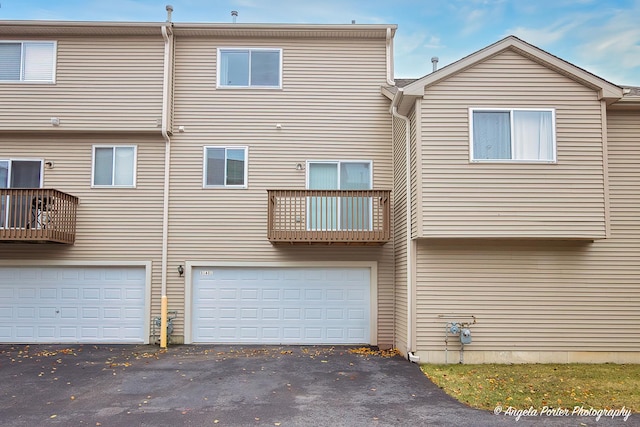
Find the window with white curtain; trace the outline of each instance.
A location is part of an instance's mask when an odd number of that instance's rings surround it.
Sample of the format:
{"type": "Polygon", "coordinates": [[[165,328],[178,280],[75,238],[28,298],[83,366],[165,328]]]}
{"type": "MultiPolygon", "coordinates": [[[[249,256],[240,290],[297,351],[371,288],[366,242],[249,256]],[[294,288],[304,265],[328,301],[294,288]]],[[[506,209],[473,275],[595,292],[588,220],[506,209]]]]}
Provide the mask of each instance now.
{"type": "Polygon", "coordinates": [[[18,42],[14,41],[0,41],[0,81],[5,82],[54,82],[55,78],[55,63],[56,43],[49,41],[18,42]]]}
{"type": "Polygon", "coordinates": [[[551,109],[470,109],[471,161],[525,161],[556,162],[555,110],[551,109]]]}
{"type": "Polygon", "coordinates": [[[281,88],[281,63],[282,49],[274,49],[256,48],[252,49],[240,48],[226,48],[218,50],[218,87],[247,88],[281,88]]]}
{"type": "Polygon", "coordinates": [[[95,187],[134,187],[136,174],[136,146],[93,146],[93,172],[92,185],[95,187]]]}

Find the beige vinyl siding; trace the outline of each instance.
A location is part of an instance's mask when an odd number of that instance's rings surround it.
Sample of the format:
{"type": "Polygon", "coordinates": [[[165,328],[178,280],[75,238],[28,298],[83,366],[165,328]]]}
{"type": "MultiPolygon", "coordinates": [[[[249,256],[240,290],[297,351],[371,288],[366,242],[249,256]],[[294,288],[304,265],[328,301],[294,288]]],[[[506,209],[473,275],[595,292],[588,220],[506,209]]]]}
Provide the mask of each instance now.
{"type": "Polygon", "coordinates": [[[393,122],[394,172],[394,184],[393,188],[394,202],[394,231],[393,235],[394,243],[395,272],[394,276],[395,284],[394,296],[395,306],[395,347],[402,350],[408,348],[407,337],[407,250],[406,239],[407,233],[406,210],[406,130],[404,121],[394,117],[393,122]]]}
{"type": "MultiPolygon", "coordinates": [[[[444,361],[444,327],[448,319],[468,320],[470,315],[477,316],[477,324],[472,326],[473,343],[465,347],[465,361],[512,361],[520,356],[530,361],[573,361],[582,355],[582,361],[621,361],[620,357],[630,357],[640,351],[640,272],[637,268],[640,264],[640,170],[640,129],[638,125],[639,112],[608,111],[608,139],[611,209],[611,238],[592,242],[547,241],[443,240],[420,241],[418,247],[418,349],[429,355],[426,361],[444,361]]],[[[449,362],[457,360],[457,353],[450,353],[449,362]]],[[[458,351],[455,341],[448,349],[458,351]]]]}
{"type": "Polygon", "coordinates": [[[0,94],[3,104],[0,120],[0,131],[43,131],[55,132],[70,131],[114,131],[119,132],[134,131],[159,132],[157,120],[161,118],[164,44],[158,29],[158,37],[65,37],[47,40],[57,40],[57,55],[56,82],[52,84],[18,83],[0,83],[0,94]],[[60,118],[60,124],[57,128],[51,125],[51,117],[60,118]]]}
{"type": "Polygon", "coordinates": [[[419,166],[421,160],[422,148],[419,142],[421,139],[420,135],[422,130],[420,116],[422,102],[419,99],[416,103],[416,108],[411,111],[408,116],[411,122],[410,135],[410,160],[411,192],[411,228],[411,237],[416,238],[421,234],[419,218],[421,217],[422,193],[422,188],[420,181],[421,172],[419,166]]]}
{"type": "Polygon", "coordinates": [[[54,169],[44,168],[43,188],[53,188],[79,197],[76,241],[75,245],[0,243],[0,259],[22,261],[101,261],[113,262],[124,261],[152,261],[153,304],[159,305],[160,261],[161,252],[164,145],[160,138],[129,137],[125,138],[101,137],[94,135],[55,137],[30,137],[16,135],[0,137],[0,158],[34,158],[54,162],[54,169]],[[118,144],[137,145],[137,188],[91,188],[92,144],[118,144]]]}
{"type": "MultiPolygon", "coordinates": [[[[379,247],[301,246],[272,246],[267,239],[267,189],[304,189],[306,173],[296,170],[296,164],[312,160],[373,160],[373,188],[392,189],[392,167],[391,126],[388,102],[380,93],[380,86],[385,84],[385,40],[283,39],[228,39],[176,37],[175,117],[173,127],[184,126],[184,133],[174,133],[172,144],[169,271],[188,260],[244,262],[378,261],[378,343],[389,346],[393,344],[393,243],[379,247]],[[282,47],[284,68],[282,89],[216,89],[216,47],[282,47]],[[248,146],[248,189],[202,189],[203,146],[248,146]]],[[[168,280],[169,307],[180,311],[176,334],[183,334],[185,279],[169,273],[168,280]]]]}
{"type": "Polygon", "coordinates": [[[510,238],[599,239],[605,237],[605,200],[603,166],[603,130],[601,108],[595,91],[512,51],[507,50],[426,89],[422,106],[422,162],[421,166],[422,200],[422,229],[424,238],[510,238]],[[554,108],[556,113],[557,164],[514,162],[494,162],[470,163],[469,158],[469,108],[554,108]]]}

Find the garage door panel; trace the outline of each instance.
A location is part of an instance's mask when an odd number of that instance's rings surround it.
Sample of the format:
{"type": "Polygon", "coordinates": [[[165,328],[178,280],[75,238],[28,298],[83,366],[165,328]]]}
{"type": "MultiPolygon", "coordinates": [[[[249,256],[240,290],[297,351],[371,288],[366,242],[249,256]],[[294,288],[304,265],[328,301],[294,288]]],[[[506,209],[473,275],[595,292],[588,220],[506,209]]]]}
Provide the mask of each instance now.
{"type": "Polygon", "coordinates": [[[0,342],[22,343],[145,343],[146,305],[146,275],[143,267],[0,267],[0,277],[9,277],[13,279],[0,281],[0,342]]]}
{"type": "Polygon", "coordinates": [[[193,342],[289,344],[330,344],[351,343],[364,344],[370,342],[370,270],[366,268],[244,268],[197,268],[193,270],[192,331],[193,342]]]}

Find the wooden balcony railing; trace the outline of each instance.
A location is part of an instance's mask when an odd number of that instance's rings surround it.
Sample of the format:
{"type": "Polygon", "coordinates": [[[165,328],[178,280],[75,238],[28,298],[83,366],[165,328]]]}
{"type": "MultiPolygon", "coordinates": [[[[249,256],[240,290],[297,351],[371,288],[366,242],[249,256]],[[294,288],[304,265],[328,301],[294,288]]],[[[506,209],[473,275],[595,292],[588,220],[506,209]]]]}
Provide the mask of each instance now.
{"type": "Polygon", "coordinates": [[[390,240],[390,190],[268,190],[268,239],[274,244],[336,244],[359,245],[382,245],[390,240]]]}
{"type": "Polygon", "coordinates": [[[52,242],[73,244],[75,240],[78,198],[54,189],[14,189],[0,188],[0,242],[52,242]]]}

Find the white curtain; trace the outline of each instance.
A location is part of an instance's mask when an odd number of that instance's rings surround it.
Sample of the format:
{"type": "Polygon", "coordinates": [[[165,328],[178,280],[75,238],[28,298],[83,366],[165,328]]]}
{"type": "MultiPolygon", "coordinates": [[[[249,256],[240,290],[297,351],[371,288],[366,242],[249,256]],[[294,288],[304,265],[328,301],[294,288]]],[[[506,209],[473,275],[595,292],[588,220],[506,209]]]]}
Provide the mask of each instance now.
{"type": "MultiPolygon", "coordinates": [[[[314,196],[309,198],[309,202],[308,206],[309,212],[308,220],[310,229],[315,230],[333,230],[337,229],[338,223],[338,199],[335,197],[322,197],[314,196]]],[[[312,190],[334,190],[338,189],[338,167],[337,163],[309,163],[309,169],[308,188],[312,190]]]]}
{"type": "Polygon", "coordinates": [[[554,159],[552,113],[549,111],[514,111],[514,154],[513,158],[516,160],[543,160],[550,161],[554,159]]]}
{"type": "Polygon", "coordinates": [[[115,147],[115,154],[114,179],[114,185],[124,185],[128,186],[134,184],[134,164],[135,156],[133,147],[115,147]]]}
{"type": "Polygon", "coordinates": [[[24,81],[53,81],[54,44],[50,42],[44,42],[38,43],[34,42],[24,43],[24,54],[25,58],[24,65],[24,81]]]}
{"type": "Polygon", "coordinates": [[[492,160],[503,159],[511,159],[510,113],[497,111],[473,111],[473,160],[479,160],[488,159],[492,160]]]}
{"type": "Polygon", "coordinates": [[[309,163],[309,177],[308,188],[312,190],[333,190],[338,189],[338,165],[335,163],[309,163]]]}

